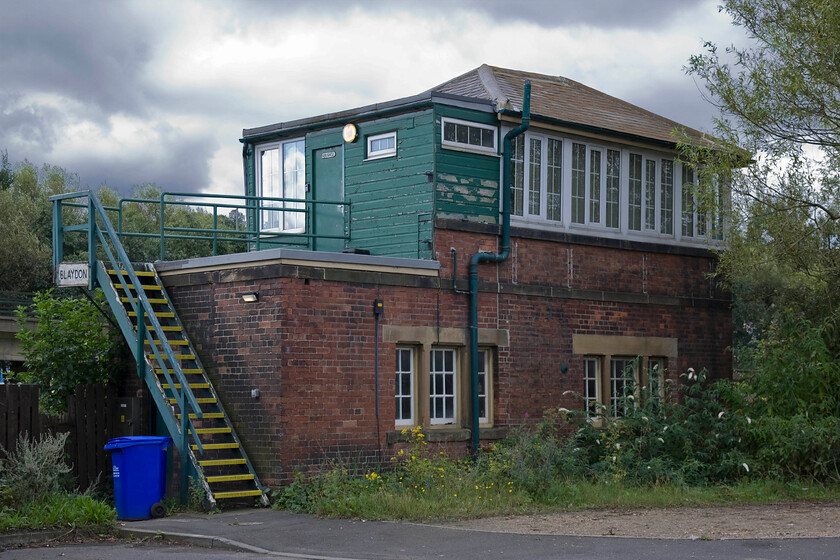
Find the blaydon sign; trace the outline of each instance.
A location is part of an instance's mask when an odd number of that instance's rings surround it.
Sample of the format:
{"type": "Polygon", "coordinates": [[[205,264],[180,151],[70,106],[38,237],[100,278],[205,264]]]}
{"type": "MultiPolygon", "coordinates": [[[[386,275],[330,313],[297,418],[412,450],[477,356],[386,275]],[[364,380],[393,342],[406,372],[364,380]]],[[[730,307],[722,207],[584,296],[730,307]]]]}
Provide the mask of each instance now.
{"type": "Polygon", "coordinates": [[[60,287],[88,286],[89,280],[89,267],[88,263],[60,263],[56,275],[56,284],[60,287]]]}

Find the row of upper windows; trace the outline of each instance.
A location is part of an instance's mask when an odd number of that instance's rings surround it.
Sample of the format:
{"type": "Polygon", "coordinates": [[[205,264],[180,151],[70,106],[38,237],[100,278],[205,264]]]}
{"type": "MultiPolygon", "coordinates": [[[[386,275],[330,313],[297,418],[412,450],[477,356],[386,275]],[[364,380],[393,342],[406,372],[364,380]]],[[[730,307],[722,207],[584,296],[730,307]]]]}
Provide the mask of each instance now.
{"type": "MultiPolygon", "coordinates": [[[[724,191],[716,184],[716,202],[708,212],[701,207],[694,192],[695,173],[693,169],[671,158],[626,148],[620,149],[528,132],[512,140],[512,214],[514,221],[551,227],[566,225],[665,237],[723,239],[722,207],[724,191]]],[[[257,196],[302,199],[305,195],[305,142],[303,138],[258,147],[257,168],[257,196]]],[[[441,145],[446,148],[497,155],[497,128],[490,125],[441,117],[441,145]]],[[[293,211],[261,211],[261,230],[303,231],[305,216],[299,203],[280,200],[273,205],[293,211]]],[[[366,161],[397,156],[397,131],[366,136],[366,161]]]]}
{"type": "Polygon", "coordinates": [[[724,191],[716,184],[716,204],[706,212],[698,202],[694,187],[695,175],[694,169],[671,158],[626,148],[613,148],[565,138],[558,138],[528,132],[513,139],[511,164],[512,216],[514,220],[551,226],[568,224],[611,231],[686,238],[703,237],[723,239],[722,207],[724,191]]]}

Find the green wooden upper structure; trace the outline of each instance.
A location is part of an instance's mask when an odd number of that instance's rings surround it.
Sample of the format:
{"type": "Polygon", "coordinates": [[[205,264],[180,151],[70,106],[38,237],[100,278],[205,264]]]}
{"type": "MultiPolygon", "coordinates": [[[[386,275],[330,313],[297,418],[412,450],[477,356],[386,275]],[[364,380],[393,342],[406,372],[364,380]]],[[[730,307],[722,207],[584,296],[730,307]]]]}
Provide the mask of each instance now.
{"type": "Polygon", "coordinates": [[[531,130],[514,144],[512,225],[563,235],[580,235],[679,245],[706,246],[710,240],[719,239],[723,228],[718,213],[702,211],[693,197],[694,170],[679,162],[674,130],[681,129],[693,142],[711,145],[711,141],[699,132],[568,79],[484,65],[418,95],[345,111],[244,130],[245,194],[262,201],[248,213],[249,230],[260,230],[260,248],[289,246],[321,251],[360,250],[376,255],[434,259],[434,228],[459,228],[467,224],[498,225],[500,211],[501,137],[521,119],[523,81],[532,81],[531,130]]]}

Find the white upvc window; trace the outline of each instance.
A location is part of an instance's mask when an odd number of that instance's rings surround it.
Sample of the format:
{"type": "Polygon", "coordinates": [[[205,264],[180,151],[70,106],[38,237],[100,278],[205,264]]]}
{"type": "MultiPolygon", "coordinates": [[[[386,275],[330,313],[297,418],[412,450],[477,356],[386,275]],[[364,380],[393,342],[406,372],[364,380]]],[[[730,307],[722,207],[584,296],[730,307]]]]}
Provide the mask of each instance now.
{"type": "Polygon", "coordinates": [[[305,143],[303,138],[257,146],[256,169],[256,196],[289,199],[297,200],[272,201],[264,201],[260,213],[259,221],[261,232],[303,232],[305,228],[305,143]],[[286,210],[273,210],[278,208],[286,210]]]}
{"type": "Polygon", "coordinates": [[[395,425],[414,425],[415,421],[415,349],[410,347],[398,347],[396,351],[395,382],[395,425]]]}
{"type": "Polygon", "coordinates": [[[471,151],[495,155],[498,154],[497,139],[498,135],[497,127],[490,125],[446,117],[441,117],[441,146],[448,148],[471,151]]]}
{"type": "Polygon", "coordinates": [[[562,222],[563,140],[529,134],[524,137],[515,137],[512,142],[512,213],[517,216],[540,219],[552,222],[562,222]]]}
{"type": "Polygon", "coordinates": [[[377,159],[396,155],[396,141],[397,135],[396,131],[392,131],[386,133],[368,136],[367,139],[367,159],[377,159]]]}
{"type": "Polygon", "coordinates": [[[584,357],[584,407],[587,417],[592,417],[598,414],[598,406],[601,401],[601,378],[600,366],[601,360],[597,357],[584,357]]]}
{"type": "Polygon", "coordinates": [[[452,349],[432,349],[430,353],[429,370],[429,415],[431,424],[455,424],[457,416],[457,392],[456,351],[452,349]]]}
{"type": "Polygon", "coordinates": [[[478,353],[478,385],[477,389],[478,395],[478,415],[480,424],[488,424],[490,420],[490,404],[489,400],[490,390],[489,384],[492,379],[490,371],[491,364],[490,361],[490,351],[482,349],[478,353]]]}
{"type": "Polygon", "coordinates": [[[681,235],[686,238],[695,237],[706,237],[719,240],[723,238],[723,208],[725,191],[719,177],[699,179],[697,170],[684,163],[682,167],[681,210],[681,235]],[[697,182],[701,180],[711,180],[711,185],[704,185],[711,188],[710,204],[702,204],[697,200],[695,191],[697,182]]]}
{"type": "Polygon", "coordinates": [[[612,357],[610,361],[610,409],[614,417],[625,415],[632,405],[631,399],[634,399],[635,388],[634,383],[637,373],[636,362],[636,358],[620,357],[612,357]]]}
{"type": "Polygon", "coordinates": [[[578,224],[603,225],[608,228],[617,229],[620,225],[619,221],[621,172],[621,150],[607,149],[573,141],[571,149],[571,223],[578,224]]]}

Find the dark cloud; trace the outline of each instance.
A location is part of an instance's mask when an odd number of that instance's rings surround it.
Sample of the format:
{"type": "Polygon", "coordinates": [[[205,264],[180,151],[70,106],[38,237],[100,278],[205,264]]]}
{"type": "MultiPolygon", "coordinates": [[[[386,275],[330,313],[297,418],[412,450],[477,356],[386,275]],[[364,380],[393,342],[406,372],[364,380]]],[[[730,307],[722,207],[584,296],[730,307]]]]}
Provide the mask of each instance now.
{"type": "Polygon", "coordinates": [[[277,16],[290,11],[316,13],[321,17],[339,18],[356,9],[370,12],[388,10],[423,11],[424,15],[451,14],[460,10],[486,14],[497,22],[512,21],[525,21],[545,27],[576,25],[586,25],[603,28],[651,29],[661,25],[681,12],[708,1],[706,0],[634,0],[630,1],[612,0],[531,0],[516,2],[508,0],[429,0],[419,3],[414,0],[356,0],[351,2],[346,0],[323,0],[316,2],[249,0],[248,4],[256,11],[266,15],[277,16]]]}
{"type": "Polygon", "coordinates": [[[623,98],[627,101],[684,125],[705,132],[711,133],[715,118],[720,116],[719,109],[703,97],[708,93],[690,77],[686,76],[681,80],[646,83],[644,88],[624,94],[623,98]]]}
{"type": "Polygon", "coordinates": [[[34,91],[62,96],[90,106],[101,112],[103,117],[112,112],[142,113],[144,109],[143,89],[139,79],[143,67],[149,60],[148,33],[119,2],[67,2],[58,0],[51,2],[9,2],[5,4],[0,22],[0,90],[15,92],[34,91]]]}
{"type": "Polygon", "coordinates": [[[72,161],[73,169],[78,171],[81,189],[96,188],[106,184],[124,196],[132,195],[134,186],[153,182],[164,191],[198,193],[207,191],[210,184],[210,158],[219,146],[215,139],[203,137],[186,138],[178,135],[163,140],[148,150],[139,150],[124,154],[119,157],[105,157],[93,152],[72,161]]]}

